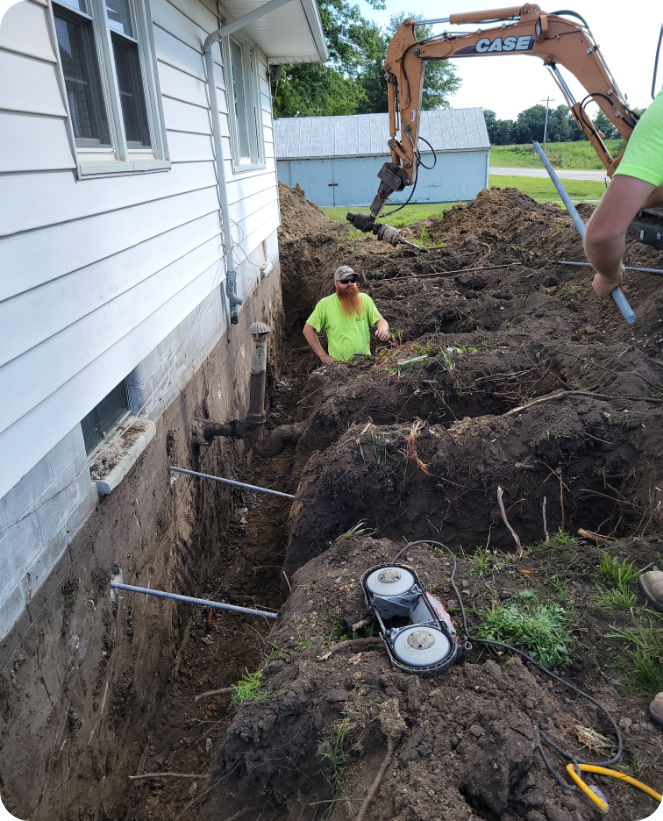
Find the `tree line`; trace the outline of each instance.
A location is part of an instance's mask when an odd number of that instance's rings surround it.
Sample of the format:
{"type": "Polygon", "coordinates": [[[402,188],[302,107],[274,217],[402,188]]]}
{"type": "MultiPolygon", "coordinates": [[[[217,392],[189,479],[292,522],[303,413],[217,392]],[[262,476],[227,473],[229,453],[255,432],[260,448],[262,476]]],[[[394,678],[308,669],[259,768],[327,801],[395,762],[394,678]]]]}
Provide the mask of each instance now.
{"type": "MultiPolygon", "coordinates": [[[[544,137],[546,107],[538,104],[519,113],[515,120],[498,120],[494,111],[484,109],[484,115],[491,145],[531,144],[534,140],[543,143],[544,137]]],[[[564,142],[586,140],[586,136],[578,127],[567,105],[560,105],[548,111],[547,142],[564,142]]],[[[593,121],[606,139],[619,138],[619,134],[605,114],[601,110],[593,121]]]]}
{"type": "MultiPolygon", "coordinates": [[[[358,6],[349,4],[346,0],[319,0],[318,4],[329,54],[329,62],[282,66],[282,75],[274,90],[273,99],[275,117],[324,116],[388,112],[388,104],[384,66],[388,44],[406,16],[416,20],[416,14],[403,12],[391,16],[389,25],[383,29],[363,17],[358,6]]],[[[447,60],[427,63],[422,107],[427,110],[450,107],[449,98],[462,84],[447,60]]],[[[429,35],[431,27],[416,26],[417,40],[429,35]]],[[[385,9],[384,0],[367,0],[374,9],[385,9]]]]}

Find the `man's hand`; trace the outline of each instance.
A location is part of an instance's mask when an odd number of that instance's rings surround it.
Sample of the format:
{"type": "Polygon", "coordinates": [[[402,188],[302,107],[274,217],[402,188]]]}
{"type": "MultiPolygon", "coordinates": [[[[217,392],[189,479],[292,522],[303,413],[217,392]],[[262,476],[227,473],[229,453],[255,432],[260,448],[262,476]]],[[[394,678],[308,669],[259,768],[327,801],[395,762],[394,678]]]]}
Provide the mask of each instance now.
{"type": "Polygon", "coordinates": [[[382,341],[387,341],[389,337],[389,326],[386,320],[385,321],[382,317],[377,324],[375,333],[377,338],[382,341]]]}
{"type": "Polygon", "coordinates": [[[324,365],[328,365],[335,364],[339,361],[335,359],[325,352],[323,352],[319,357],[321,361],[324,365]]]}
{"type": "Polygon", "coordinates": [[[614,290],[622,285],[625,270],[623,264],[621,264],[616,278],[610,278],[600,273],[596,273],[592,283],[593,289],[598,296],[605,299],[609,298],[614,290]]]}

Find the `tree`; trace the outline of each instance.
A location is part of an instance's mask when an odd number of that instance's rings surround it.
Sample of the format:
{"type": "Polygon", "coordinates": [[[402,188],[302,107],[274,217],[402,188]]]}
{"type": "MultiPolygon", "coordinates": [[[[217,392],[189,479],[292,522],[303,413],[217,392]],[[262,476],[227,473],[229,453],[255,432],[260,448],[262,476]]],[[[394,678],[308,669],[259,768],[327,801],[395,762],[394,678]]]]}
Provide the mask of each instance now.
{"type": "Polygon", "coordinates": [[[497,120],[495,112],[487,109],[483,111],[489,138],[491,145],[507,145],[512,143],[512,135],[513,121],[509,120],[497,120]]]}
{"type": "MultiPolygon", "coordinates": [[[[274,95],[274,112],[276,117],[291,116],[327,116],[337,114],[350,114],[356,111],[360,101],[365,98],[365,91],[356,78],[363,66],[374,59],[377,48],[381,48],[379,27],[362,16],[358,6],[352,5],[346,0],[319,0],[318,4],[330,60],[323,64],[284,65],[282,78],[279,82],[274,95]]],[[[375,10],[384,8],[384,0],[366,0],[375,10]]]]}
{"type": "MultiPolygon", "coordinates": [[[[384,67],[389,43],[398,29],[406,18],[416,19],[417,15],[412,12],[402,12],[391,16],[387,29],[371,43],[372,59],[366,62],[363,69],[358,73],[358,80],[365,92],[365,98],[359,105],[358,112],[363,113],[388,112],[388,98],[384,67]]],[[[435,61],[426,61],[425,69],[424,88],[422,99],[422,110],[432,110],[450,107],[449,98],[459,89],[461,82],[448,60],[435,61]]],[[[415,26],[415,35],[418,41],[427,37],[432,33],[432,26],[415,26]]]]}
{"type": "Polygon", "coordinates": [[[593,121],[595,125],[603,134],[605,139],[611,139],[618,138],[621,136],[610,120],[603,111],[600,111],[593,121]]]}

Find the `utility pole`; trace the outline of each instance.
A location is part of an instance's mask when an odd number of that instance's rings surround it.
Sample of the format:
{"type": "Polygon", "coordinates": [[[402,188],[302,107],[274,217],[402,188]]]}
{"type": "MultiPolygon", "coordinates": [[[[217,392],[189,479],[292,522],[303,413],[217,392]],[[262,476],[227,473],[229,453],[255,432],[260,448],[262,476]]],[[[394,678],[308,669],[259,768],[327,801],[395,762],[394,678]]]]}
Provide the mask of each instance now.
{"type": "Polygon", "coordinates": [[[544,127],[543,148],[545,152],[547,136],[547,128],[549,109],[549,103],[555,99],[547,97],[545,101],[546,103],[546,110],[544,127]]]}

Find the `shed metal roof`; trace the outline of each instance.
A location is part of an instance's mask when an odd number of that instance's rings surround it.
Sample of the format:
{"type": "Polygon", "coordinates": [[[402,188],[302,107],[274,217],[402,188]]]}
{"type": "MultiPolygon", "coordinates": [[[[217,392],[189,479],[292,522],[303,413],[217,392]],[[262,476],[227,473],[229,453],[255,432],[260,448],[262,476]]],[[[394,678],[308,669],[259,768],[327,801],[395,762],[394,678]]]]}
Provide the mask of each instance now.
{"type": "MultiPolygon", "coordinates": [[[[282,118],[275,121],[275,153],[277,159],[293,159],[374,156],[388,155],[389,126],[387,113],[322,117],[282,118]]],[[[436,151],[461,151],[490,149],[490,144],[482,109],[483,108],[449,109],[421,112],[421,136],[429,141],[436,151]]],[[[430,151],[424,143],[420,143],[419,147],[422,153],[430,151]]]]}

